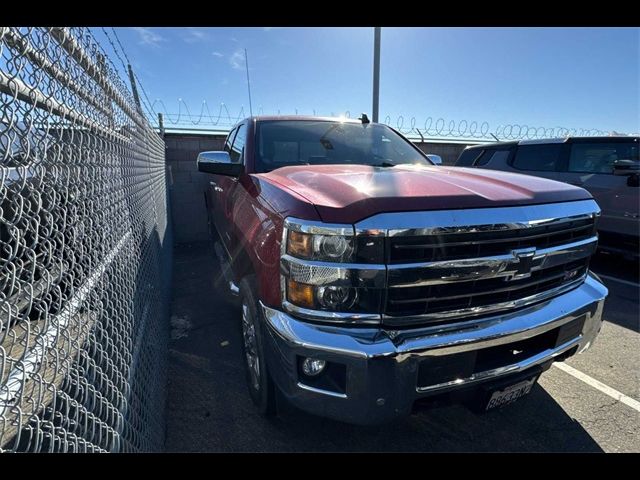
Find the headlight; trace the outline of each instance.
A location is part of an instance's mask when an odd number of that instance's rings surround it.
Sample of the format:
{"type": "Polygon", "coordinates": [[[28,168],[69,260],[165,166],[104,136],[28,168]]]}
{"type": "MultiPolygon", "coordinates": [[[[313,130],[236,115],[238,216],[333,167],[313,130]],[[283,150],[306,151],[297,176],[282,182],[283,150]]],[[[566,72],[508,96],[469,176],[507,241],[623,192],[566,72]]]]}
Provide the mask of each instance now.
{"type": "Polygon", "coordinates": [[[289,279],[287,282],[287,300],[296,305],[304,308],[313,309],[324,309],[330,311],[349,311],[359,299],[361,292],[356,288],[345,286],[319,286],[306,284],[289,279]]]}
{"type": "Polygon", "coordinates": [[[348,310],[355,302],[357,298],[357,289],[340,286],[324,286],[317,289],[316,293],[319,303],[325,308],[332,310],[348,310]]]}
{"type": "Polygon", "coordinates": [[[337,234],[326,235],[322,234],[313,234],[293,230],[288,233],[286,252],[291,255],[303,259],[318,260],[336,262],[347,262],[351,261],[354,249],[353,242],[353,232],[349,235],[337,234]]]}
{"type": "Polygon", "coordinates": [[[341,263],[369,263],[384,264],[384,237],[383,232],[369,232],[365,235],[357,235],[352,225],[325,224],[320,222],[310,222],[288,218],[285,222],[285,238],[283,238],[283,253],[302,259],[341,263]]]}
{"type": "Polygon", "coordinates": [[[349,287],[343,286],[321,286],[306,284],[289,279],[285,283],[285,291],[284,306],[287,310],[300,316],[314,320],[351,318],[355,320],[362,318],[375,321],[367,323],[379,323],[383,289],[349,287]]]}
{"type": "Polygon", "coordinates": [[[284,308],[300,316],[315,320],[330,319],[368,319],[369,323],[378,322],[386,276],[386,269],[384,265],[384,232],[376,231],[356,234],[352,225],[335,225],[288,218],[285,222],[282,242],[281,263],[283,298],[284,308]]]}

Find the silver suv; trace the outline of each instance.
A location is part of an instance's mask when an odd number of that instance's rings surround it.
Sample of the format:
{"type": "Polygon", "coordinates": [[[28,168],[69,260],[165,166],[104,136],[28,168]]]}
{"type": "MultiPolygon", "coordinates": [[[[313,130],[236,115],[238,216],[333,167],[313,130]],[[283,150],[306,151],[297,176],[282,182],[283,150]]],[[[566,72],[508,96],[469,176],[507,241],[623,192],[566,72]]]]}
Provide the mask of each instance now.
{"type": "Polygon", "coordinates": [[[582,187],[589,191],[596,200],[602,211],[602,215],[598,223],[599,244],[602,249],[625,254],[636,258],[640,257],[640,187],[639,136],[610,136],[606,137],[569,137],[561,139],[550,139],[503,142],[467,147],[456,160],[456,166],[484,168],[522,173],[553,179],[582,187]]]}

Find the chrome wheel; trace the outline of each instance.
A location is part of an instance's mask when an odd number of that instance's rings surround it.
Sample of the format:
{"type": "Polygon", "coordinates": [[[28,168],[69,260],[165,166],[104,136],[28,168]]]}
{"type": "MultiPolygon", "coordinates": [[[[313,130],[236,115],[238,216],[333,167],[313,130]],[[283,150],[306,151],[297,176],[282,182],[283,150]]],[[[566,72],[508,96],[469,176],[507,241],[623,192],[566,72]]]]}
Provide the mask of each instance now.
{"type": "Polygon", "coordinates": [[[260,386],[260,363],[257,350],[256,327],[248,306],[244,300],[242,306],[242,329],[246,361],[249,371],[252,385],[254,389],[259,390],[260,386]]]}

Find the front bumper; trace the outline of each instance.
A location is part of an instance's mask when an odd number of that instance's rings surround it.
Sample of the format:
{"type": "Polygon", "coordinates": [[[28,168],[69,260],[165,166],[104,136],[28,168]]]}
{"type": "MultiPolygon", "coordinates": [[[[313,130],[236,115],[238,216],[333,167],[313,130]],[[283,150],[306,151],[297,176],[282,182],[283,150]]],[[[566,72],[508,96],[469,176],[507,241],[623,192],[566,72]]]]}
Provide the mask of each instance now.
{"type": "Polygon", "coordinates": [[[583,284],[571,291],[532,307],[467,323],[464,328],[447,326],[405,330],[393,330],[315,325],[294,318],[290,315],[263,305],[262,309],[268,334],[266,348],[267,360],[273,379],[286,398],[300,409],[319,415],[356,424],[379,424],[410,413],[416,401],[446,392],[451,392],[518,373],[585,350],[590,346],[601,328],[603,304],[608,291],[594,274],[590,273],[583,284]],[[550,336],[563,326],[567,327],[557,343],[533,351],[531,355],[496,364],[496,357],[483,364],[483,368],[460,378],[444,378],[424,365],[444,365],[455,362],[465,353],[479,352],[502,345],[520,345],[550,336]],[[317,388],[311,385],[299,371],[299,361],[305,357],[314,357],[346,367],[344,391],[317,388]],[[581,327],[573,332],[570,327],[574,325],[581,327]]]}

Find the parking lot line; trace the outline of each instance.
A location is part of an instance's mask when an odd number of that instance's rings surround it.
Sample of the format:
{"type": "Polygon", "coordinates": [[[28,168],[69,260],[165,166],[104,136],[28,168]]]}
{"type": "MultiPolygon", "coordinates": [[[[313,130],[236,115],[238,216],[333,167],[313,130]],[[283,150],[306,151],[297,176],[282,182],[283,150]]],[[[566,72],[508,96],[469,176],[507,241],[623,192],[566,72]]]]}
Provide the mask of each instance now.
{"type": "Polygon", "coordinates": [[[632,398],[627,396],[620,392],[587,375],[563,362],[555,362],[553,365],[596,389],[630,407],[639,412],[640,412],[640,402],[632,398]]]}
{"type": "Polygon", "coordinates": [[[596,272],[598,276],[608,280],[613,281],[632,286],[640,288],[640,283],[633,282],[606,275],[602,274],[596,272]]]}

